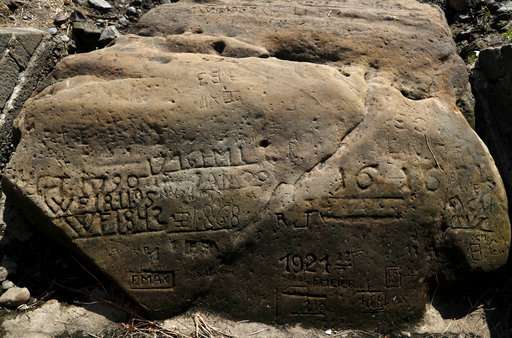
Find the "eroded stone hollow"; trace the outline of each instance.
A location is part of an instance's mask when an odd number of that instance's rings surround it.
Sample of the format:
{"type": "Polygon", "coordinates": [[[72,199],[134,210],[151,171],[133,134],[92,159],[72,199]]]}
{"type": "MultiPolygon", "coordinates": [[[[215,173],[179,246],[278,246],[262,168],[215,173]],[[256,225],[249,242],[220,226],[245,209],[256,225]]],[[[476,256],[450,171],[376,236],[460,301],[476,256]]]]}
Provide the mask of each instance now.
{"type": "MultiPolygon", "coordinates": [[[[454,275],[461,270],[490,271],[507,262],[510,228],[503,185],[488,151],[455,105],[459,80],[454,74],[462,68],[441,15],[430,7],[411,1],[390,1],[380,5],[370,1],[330,1],[328,6],[273,4],[296,20],[319,22],[327,17],[357,26],[359,21],[375,20],[386,29],[425,38],[402,42],[404,49],[417,56],[405,70],[401,50],[389,51],[383,44],[373,56],[354,52],[343,58],[301,62],[277,59],[267,46],[246,37],[194,28],[204,34],[175,32],[167,37],[121,37],[115,46],[89,54],[68,57],[58,67],[56,83],[28,102],[17,122],[22,138],[3,180],[5,190],[23,209],[41,217],[35,222],[81,252],[151,314],[161,316],[176,314],[196,306],[237,318],[280,323],[300,323],[322,327],[370,327],[403,325],[420,317],[427,301],[427,280],[438,273],[454,275]],[[429,94],[422,98],[404,96],[405,87],[414,92],[425,87],[429,94]],[[429,64],[440,72],[427,77],[419,64],[429,64]],[[422,42],[432,44],[431,49],[420,48],[422,42]],[[352,12],[371,13],[362,18],[352,12]],[[383,55],[397,55],[396,59],[385,59],[383,55]]],[[[273,16],[268,3],[252,3],[248,7],[241,2],[231,23],[261,9],[273,16]]],[[[214,13],[233,4],[179,2],[176,6],[214,13]]],[[[335,48],[357,49],[344,31],[335,48]]],[[[368,34],[373,26],[360,24],[368,34]]],[[[389,32],[389,42],[398,43],[389,32]]],[[[303,26],[311,33],[312,25],[303,26]]]]}

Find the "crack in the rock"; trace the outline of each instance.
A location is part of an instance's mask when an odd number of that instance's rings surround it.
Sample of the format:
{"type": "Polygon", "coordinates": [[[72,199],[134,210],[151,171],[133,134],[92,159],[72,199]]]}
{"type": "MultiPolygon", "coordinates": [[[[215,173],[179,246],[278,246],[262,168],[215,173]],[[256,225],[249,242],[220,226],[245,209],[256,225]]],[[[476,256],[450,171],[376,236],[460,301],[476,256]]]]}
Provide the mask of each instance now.
{"type": "Polygon", "coordinates": [[[304,177],[314,171],[316,168],[321,167],[334,156],[336,155],[346,147],[346,143],[344,143],[349,136],[365,121],[366,113],[362,119],[349,129],[346,134],[342,137],[340,141],[340,146],[336,150],[336,151],[332,153],[325,156],[321,159],[309,169],[302,173],[299,177],[293,184],[294,186],[298,184],[304,177]]]}
{"type": "Polygon", "coordinates": [[[347,142],[346,142],[350,137],[358,128],[363,122],[367,120],[368,112],[368,103],[370,95],[369,81],[371,81],[371,74],[370,78],[366,79],[367,86],[367,90],[364,101],[364,114],[360,121],[348,129],[344,136],[340,139],[339,146],[334,152],[325,156],[321,159],[309,169],[299,176],[299,178],[292,184],[295,186],[305,177],[312,172],[317,168],[324,166],[326,162],[330,160],[333,157],[337,155],[346,148],[347,142]]]}
{"type": "MultiPolygon", "coordinates": [[[[238,230],[238,232],[234,233],[232,239],[232,245],[231,250],[225,251],[229,254],[240,251],[246,244],[255,238],[254,235],[261,224],[266,222],[267,216],[271,214],[269,207],[271,203],[274,199],[277,192],[281,186],[289,184],[285,182],[279,182],[274,188],[271,193],[269,198],[262,209],[258,213],[258,215],[252,218],[248,225],[238,230]],[[261,220],[255,222],[257,219],[261,220]]],[[[353,136],[360,126],[366,121],[369,114],[368,111],[368,103],[371,96],[369,82],[371,81],[370,77],[366,78],[367,89],[364,101],[364,114],[360,120],[352,126],[349,129],[341,139],[339,143],[340,144],[336,151],[325,156],[310,169],[304,172],[292,185],[294,190],[297,183],[316,168],[326,163],[329,159],[345,150],[349,139],[353,136]]]]}
{"type": "Polygon", "coordinates": [[[18,61],[18,60],[15,56],[15,55],[11,53],[11,50],[9,50],[9,56],[11,60],[13,60],[16,65],[20,71],[20,72],[24,69],[26,68],[18,61]]]}
{"type": "Polygon", "coordinates": [[[269,198],[267,202],[263,208],[261,209],[263,210],[267,210],[269,205],[275,196],[276,193],[278,189],[282,186],[288,184],[285,182],[282,182],[278,183],[271,193],[269,198]]]}
{"type": "Polygon", "coordinates": [[[10,50],[11,42],[13,38],[12,35],[11,37],[5,46],[5,50],[4,48],[2,55],[2,59],[6,57],[9,54],[10,50]]]}

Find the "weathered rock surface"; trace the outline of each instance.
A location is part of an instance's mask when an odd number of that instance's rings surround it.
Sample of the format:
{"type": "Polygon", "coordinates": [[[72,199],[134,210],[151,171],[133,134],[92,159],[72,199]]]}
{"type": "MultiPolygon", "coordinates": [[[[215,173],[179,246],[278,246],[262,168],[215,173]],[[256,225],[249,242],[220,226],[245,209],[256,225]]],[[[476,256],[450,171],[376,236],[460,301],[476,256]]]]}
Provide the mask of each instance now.
{"type": "MultiPolygon", "coordinates": [[[[164,37],[120,37],[114,47],[64,59],[55,75],[58,82],[28,102],[17,122],[22,139],[3,179],[5,191],[47,231],[77,249],[126,290],[146,311],[159,316],[181,313],[193,305],[232,316],[279,323],[300,322],[309,325],[373,327],[396,326],[420,318],[426,306],[429,279],[439,273],[456,276],[459,271],[495,269],[507,261],[510,229],[503,185],[490,155],[455,105],[456,92],[447,80],[446,62],[459,63],[448,44],[445,62],[438,63],[437,48],[417,50],[413,60],[422,59],[436,70],[429,80],[438,85],[435,97],[409,99],[402,85],[414,78],[424,80],[422,67],[412,67],[403,81],[394,70],[397,64],[387,58],[404,58],[394,46],[368,52],[373,62],[358,61],[363,52],[347,57],[351,65],[334,62],[327,65],[276,59],[272,48],[224,36],[183,34],[164,37]]],[[[417,40],[449,41],[443,24],[424,23],[416,2],[390,1],[402,19],[391,20],[389,38],[399,31],[392,22],[406,20],[407,9],[418,16],[407,24],[431,25],[432,35],[418,32],[417,40]],[[446,35],[436,35],[440,26],[446,35]]],[[[352,8],[380,9],[363,2],[352,8]]],[[[319,40],[319,48],[338,45],[319,40]]],[[[367,21],[351,15],[364,29],[367,21]]]]}
{"type": "Polygon", "coordinates": [[[19,306],[28,302],[30,298],[30,293],[28,289],[24,288],[12,287],[5,291],[0,297],[0,305],[4,306],[13,307],[15,308],[19,306]]]}
{"type": "Polygon", "coordinates": [[[0,267],[0,281],[5,281],[7,278],[9,274],[8,270],[4,267],[0,267]]]}
{"type": "Polygon", "coordinates": [[[502,175],[509,196],[512,196],[512,157],[509,150],[512,149],[512,140],[510,136],[512,131],[512,45],[506,45],[500,48],[491,48],[483,50],[480,54],[478,61],[472,73],[472,81],[474,93],[477,99],[476,103],[477,121],[477,130],[479,134],[488,146],[496,161],[496,163],[502,175]]]}
{"type": "Polygon", "coordinates": [[[7,290],[11,288],[15,287],[15,285],[12,281],[6,280],[4,280],[1,285],[3,290],[7,290]]]}
{"type": "MultiPolygon", "coordinates": [[[[473,100],[468,82],[468,75],[464,64],[458,55],[443,13],[439,8],[409,0],[375,1],[369,0],[323,1],[321,5],[308,1],[293,1],[289,0],[244,2],[239,0],[204,1],[183,0],[173,4],[158,6],[142,17],[135,32],[144,35],[164,35],[190,32],[232,37],[267,50],[271,55],[281,59],[340,65],[363,64],[379,70],[386,75],[402,93],[412,99],[420,99],[443,96],[447,103],[458,105],[470,123],[474,123],[473,100]]],[[[216,45],[217,52],[223,55],[224,39],[219,39],[216,45]]]]}
{"type": "MultiPolygon", "coordinates": [[[[22,313],[13,313],[0,319],[0,332],[4,338],[35,337],[39,338],[62,337],[88,338],[94,336],[105,338],[116,337],[122,337],[132,334],[136,331],[140,334],[153,335],[157,334],[181,337],[195,337],[198,333],[208,337],[207,330],[215,329],[232,337],[279,338],[346,337],[344,338],[383,338],[387,336],[376,332],[361,331],[305,328],[300,325],[292,325],[284,327],[277,327],[250,321],[234,321],[209,313],[197,311],[190,311],[185,314],[164,321],[154,322],[135,321],[127,323],[128,318],[121,312],[116,309],[100,304],[95,304],[86,306],[68,305],[51,299],[38,308],[27,310],[22,313]]],[[[443,320],[439,313],[430,306],[420,326],[392,335],[398,338],[445,338],[474,337],[487,338],[491,337],[482,309],[477,310],[466,317],[454,320],[443,320]]]]}
{"type": "Polygon", "coordinates": [[[91,305],[86,308],[78,306],[62,304],[55,300],[49,300],[41,306],[39,308],[16,314],[0,320],[0,331],[5,338],[29,337],[45,338],[56,337],[89,337],[93,336],[102,337],[111,337],[114,335],[107,335],[103,333],[108,329],[112,329],[116,327],[114,321],[125,320],[123,313],[111,308],[96,304],[91,305]]]}
{"type": "Polygon", "coordinates": [[[108,2],[104,0],[89,0],[89,4],[94,7],[101,10],[109,10],[113,8],[111,4],[108,2]]]}
{"type": "Polygon", "coordinates": [[[25,101],[39,88],[55,65],[58,58],[54,53],[58,48],[57,44],[53,41],[42,31],[30,28],[0,28],[0,51],[1,55],[0,62],[0,169],[4,168],[14,147],[14,141],[12,133],[14,119],[25,101]]]}

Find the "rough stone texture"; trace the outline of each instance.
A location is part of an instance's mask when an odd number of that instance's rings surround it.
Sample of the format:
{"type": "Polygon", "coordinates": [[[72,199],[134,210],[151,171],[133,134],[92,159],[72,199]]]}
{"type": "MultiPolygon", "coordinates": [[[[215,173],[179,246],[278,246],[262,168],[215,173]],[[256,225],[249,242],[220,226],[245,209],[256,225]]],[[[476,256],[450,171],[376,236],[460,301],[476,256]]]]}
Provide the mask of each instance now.
{"type": "MultiPolygon", "coordinates": [[[[446,102],[458,106],[472,125],[474,121],[473,100],[468,82],[468,75],[464,64],[458,55],[443,13],[439,8],[409,0],[375,1],[371,0],[325,1],[320,4],[309,1],[244,1],[238,0],[204,1],[183,0],[173,4],[158,6],[142,17],[135,32],[145,35],[180,34],[184,32],[202,32],[206,34],[232,37],[268,50],[271,56],[283,59],[340,65],[360,64],[367,65],[386,73],[396,88],[412,99],[444,96],[446,102]]],[[[222,54],[223,42],[219,39],[217,48],[222,54]]]]}
{"type": "Polygon", "coordinates": [[[12,133],[13,127],[12,123],[24,102],[40,87],[41,83],[55,66],[57,58],[54,53],[58,45],[53,41],[42,31],[30,28],[0,28],[0,51],[1,55],[0,62],[0,169],[4,168],[14,148],[15,139],[12,133]]]}
{"type": "Polygon", "coordinates": [[[1,267],[0,265],[0,281],[5,281],[7,278],[9,274],[8,270],[4,267],[1,267]]]}
{"type": "Polygon", "coordinates": [[[115,326],[114,320],[125,320],[124,315],[117,310],[100,305],[92,305],[87,308],[77,306],[62,304],[55,300],[50,300],[37,309],[13,315],[8,318],[2,318],[0,321],[0,332],[1,336],[7,338],[30,337],[39,338],[62,337],[87,337],[96,336],[109,337],[102,335],[102,331],[115,326]]]}
{"type": "Polygon", "coordinates": [[[485,322],[485,315],[481,309],[475,311],[462,318],[454,319],[443,319],[438,311],[428,305],[424,318],[418,326],[394,333],[392,335],[369,331],[363,331],[337,330],[326,327],[321,330],[307,329],[298,325],[279,328],[254,322],[234,322],[218,316],[206,313],[195,312],[164,321],[163,327],[176,331],[188,337],[193,337],[195,332],[192,320],[195,316],[201,316],[208,325],[234,337],[279,338],[315,338],[319,337],[368,338],[383,338],[391,336],[397,338],[469,338],[473,337],[490,338],[491,334],[485,322]]]}
{"type": "Polygon", "coordinates": [[[15,287],[15,285],[12,281],[6,280],[4,280],[1,285],[3,290],[7,290],[11,288],[15,287]]]}
{"type": "Polygon", "coordinates": [[[113,8],[111,4],[108,2],[104,0],[89,0],[89,4],[94,7],[103,10],[109,10],[113,8]]]}
{"type": "Polygon", "coordinates": [[[492,48],[484,50],[480,53],[478,61],[472,73],[472,81],[476,102],[477,122],[476,126],[479,134],[488,146],[502,175],[509,196],[512,196],[512,158],[510,151],[512,145],[512,45],[507,45],[500,48],[492,48]]]}
{"type": "MultiPolygon", "coordinates": [[[[114,337],[123,337],[133,335],[136,327],[140,336],[154,336],[161,332],[161,336],[186,337],[207,336],[213,335],[201,334],[203,327],[210,329],[214,328],[232,337],[241,338],[247,337],[262,338],[302,338],[333,337],[356,338],[384,338],[390,335],[384,335],[377,332],[344,330],[340,331],[327,328],[319,329],[305,328],[300,325],[277,327],[250,321],[232,321],[213,314],[196,311],[191,311],[183,315],[163,321],[153,322],[136,321],[132,323],[126,323],[127,319],[123,313],[116,309],[100,304],[85,306],[68,305],[52,299],[38,308],[25,311],[21,313],[14,313],[6,317],[0,318],[0,335],[5,338],[32,337],[37,338],[64,337],[84,338],[97,337],[107,338],[114,337]],[[199,327],[196,332],[196,323],[205,325],[199,327]],[[120,320],[127,324],[117,324],[120,320]]],[[[419,326],[391,335],[397,338],[469,338],[473,337],[486,338],[492,337],[485,322],[485,316],[480,309],[462,318],[451,320],[444,320],[436,310],[429,306],[423,321],[419,326]]]]}
{"type": "MultiPolygon", "coordinates": [[[[270,47],[204,33],[148,38],[132,36],[120,37],[114,47],[64,59],[54,76],[58,82],[27,102],[17,123],[22,139],[2,181],[7,194],[46,231],[78,250],[127,291],[148,312],[157,317],[180,313],[193,305],[237,318],[248,318],[260,321],[338,327],[395,327],[421,318],[428,296],[428,280],[441,273],[455,278],[460,272],[495,269],[507,261],[510,230],[503,184],[487,150],[455,106],[454,91],[446,77],[451,68],[442,65],[460,63],[454,55],[435,65],[439,51],[432,46],[414,55],[435,70],[429,81],[439,85],[436,97],[410,99],[401,86],[412,79],[424,79],[425,69],[412,67],[402,80],[392,71],[404,54],[392,46],[366,52],[380,62],[359,62],[353,54],[351,66],[334,63],[327,65],[267,58],[275,54],[270,47]]],[[[415,2],[385,2],[405,20],[407,8],[419,24],[417,41],[442,41],[436,28],[443,27],[441,14],[415,2]],[[438,26],[425,19],[414,8],[425,8],[425,17],[438,13],[438,26]],[[429,22],[432,36],[419,29],[429,22]]],[[[356,9],[371,16],[377,9],[363,2],[356,9]]],[[[389,42],[399,32],[393,23],[388,24],[389,42]]],[[[319,40],[319,48],[338,45],[319,40]]],[[[361,36],[352,33],[362,49],[361,36]]],[[[368,25],[354,14],[352,20],[368,25]]]]}
{"type": "Polygon", "coordinates": [[[0,297],[0,305],[4,306],[13,307],[15,308],[19,306],[28,302],[30,298],[30,293],[27,288],[23,288],[13,287],[5,291],[0,297]]]}

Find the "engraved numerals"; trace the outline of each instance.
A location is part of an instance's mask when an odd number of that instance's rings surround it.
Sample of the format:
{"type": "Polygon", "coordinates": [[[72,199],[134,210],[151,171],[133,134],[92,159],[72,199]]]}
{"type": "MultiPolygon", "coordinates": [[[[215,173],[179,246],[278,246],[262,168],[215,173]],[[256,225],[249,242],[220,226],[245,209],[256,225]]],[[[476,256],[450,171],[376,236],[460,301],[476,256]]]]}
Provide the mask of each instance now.
{"type": "Polygon", "coordinates": [[[318,256],[312,253],[304,255],[294,254],[288,254],[280,258],[279,261],[282,265],[286,273],[299,273],[303,272],[310,273],[330,273],[330,264],[328,255],[318,256]]]}
{"type": "Polygon", "coordinates": [[[380,312],[384,310],[386,303],[386,298],[384,292],[379,291],[377,292],[363,292],[359,293],[359,296],[361,304],[360,305],[368,312],[380,312]]]}

